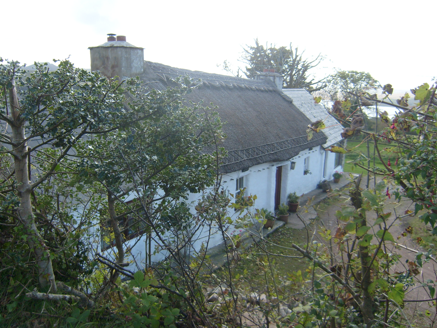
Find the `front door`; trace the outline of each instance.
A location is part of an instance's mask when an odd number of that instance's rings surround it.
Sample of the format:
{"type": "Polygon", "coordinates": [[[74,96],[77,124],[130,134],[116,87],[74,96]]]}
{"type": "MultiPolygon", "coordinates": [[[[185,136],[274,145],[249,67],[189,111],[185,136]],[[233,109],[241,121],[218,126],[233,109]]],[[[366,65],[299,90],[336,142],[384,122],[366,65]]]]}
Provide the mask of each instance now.
{"type": "Polygon", "coordinates": [[[275,197],[275,209],[276,211],[279,207],[281,198],[281,190],[282,172],[282,166],[280,166],[276,168],[276,178],[275,197]]]}

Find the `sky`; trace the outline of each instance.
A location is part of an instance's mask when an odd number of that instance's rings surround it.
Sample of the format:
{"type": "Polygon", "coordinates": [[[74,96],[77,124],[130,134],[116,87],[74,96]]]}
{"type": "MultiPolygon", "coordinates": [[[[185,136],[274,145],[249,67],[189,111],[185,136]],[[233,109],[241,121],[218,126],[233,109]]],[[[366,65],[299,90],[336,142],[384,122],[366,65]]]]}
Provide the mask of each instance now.
{"type": "Polygon", "coordinates": [[[3,2],[0,6],[3,14],[0,23],[1,36],[0,57],[29,64],[35,61],[49,61],[68,58],[78,67],[90,68],[90,57],[88,47],[106,43],[107,32],[126,36],[129,43],[144,48],[145,59],[176,67],[220,74],[228,74],[219,67],[226,60],[231,63],[234,69],[245,66],[240,60],[245,45],[253,45],[256,38],[263,44],[298,47],[309,59],[321,54],[326,60],[313,72],[318,78],[339,70],[367,71],[382,84],[391,83],[397,92],[404,92],[425,82],[432,83],[437,75],[437,43],[435,39],[435,13],[437,9],[437,1],[372,0],[362,1],[319,0],[243,1],[146,0],[139,1],[129,0],[56,0],[18,0],[3,2]]]}

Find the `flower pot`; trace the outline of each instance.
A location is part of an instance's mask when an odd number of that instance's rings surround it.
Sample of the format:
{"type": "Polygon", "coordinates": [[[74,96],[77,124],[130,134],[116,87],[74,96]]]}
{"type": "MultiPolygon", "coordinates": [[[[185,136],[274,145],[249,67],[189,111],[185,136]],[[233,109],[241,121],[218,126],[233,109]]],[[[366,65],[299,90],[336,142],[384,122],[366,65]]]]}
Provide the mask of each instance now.
{"type": "Polygon", "coordinates": [[[289,201],[288,205],[289,207],[289,211],[293,213],[297,212],[297,211],[299,204],[300,203],[290,203],[289,201]]]}
{"type": "Polygon", "coordinates": [[[319,183],[318,187],[324,191],[325,192],[327,192],[331,190],[332,189],[330,184],[327,180],[323,180],[323,181],[319,183]]]}
{"type": "Polygon", "coordinates": [[[267,221],[264,225],[265,230],[266,229],[271,228],[273,228],[275,220],[273,219],[267,219],[267,221]]]}
{"type": "Polygon", "coordinates": [[[288,216],[290,215],[286,214],[284,215],[279,215],[279,220],[284,222],[287,223],[288,223],[288,216]]]}
{"type": "Polygon", "coordinates": [[[335,183],[339,183],[340,182],[340,178],[334,178],[333,182],[335,183]]]}

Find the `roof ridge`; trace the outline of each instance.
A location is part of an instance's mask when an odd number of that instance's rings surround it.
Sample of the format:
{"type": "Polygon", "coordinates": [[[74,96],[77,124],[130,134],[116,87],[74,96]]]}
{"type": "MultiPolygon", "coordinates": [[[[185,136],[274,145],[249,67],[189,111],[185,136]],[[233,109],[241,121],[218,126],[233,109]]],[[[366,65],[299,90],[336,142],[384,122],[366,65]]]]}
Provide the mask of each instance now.
{"type": "Polygon", "coordinates": [[[194,79],[198,78],[206,81],[211,84],[218,83],[223,83],[223,86],[230,87],[242,86],[246,86],[255,87],[256,89],[251,90],[261,90],[258,88],[275,89],[279,91],[273,82],[269,80],[259,80],[249,79],[214,73],[210,73],[199,71],[195,71],[182,68],[178,68],[163,64],[149,61],[144,61],[145,65],[150,65],[156,68],[160,69],[160,73],[174,74],[178,76],[185,75],[189,76],[194,79]],[[167,72],[162,72],[162,70],[167,70],[167,72]]]}

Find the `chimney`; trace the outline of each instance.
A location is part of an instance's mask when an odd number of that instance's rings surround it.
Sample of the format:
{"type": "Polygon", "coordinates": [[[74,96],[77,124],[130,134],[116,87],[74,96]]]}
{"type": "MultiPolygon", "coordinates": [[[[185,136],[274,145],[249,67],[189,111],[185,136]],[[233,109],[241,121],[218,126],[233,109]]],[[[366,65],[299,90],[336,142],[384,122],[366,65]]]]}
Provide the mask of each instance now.
{"type": "Polygon", "coordinates": [[[262,73],[258,71],[258,75],[254,78],[257,80],[270,80],[274,82],[276,86],[279,90],[282,90],[283,82],[283,78],[281,74],[277,73],[275,73],[275,69],[264,69],[262,73]]]}
{"type": "Polygon", "coordinates": [[[144,48],[134,46],[126,41],[126,36],[109,33],[107,38],[107,42],[95,47],[89,47],[91,59],[91,71],[99,71],[104,75],[109,78],[117,76],[121,79],[138,76],[143,73],[144,63],[144,48]]]}

